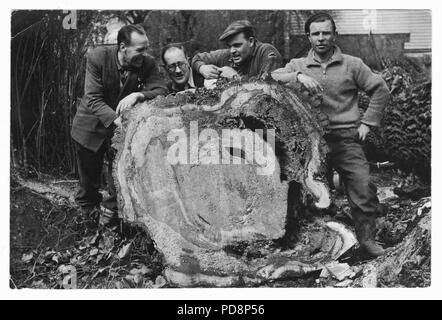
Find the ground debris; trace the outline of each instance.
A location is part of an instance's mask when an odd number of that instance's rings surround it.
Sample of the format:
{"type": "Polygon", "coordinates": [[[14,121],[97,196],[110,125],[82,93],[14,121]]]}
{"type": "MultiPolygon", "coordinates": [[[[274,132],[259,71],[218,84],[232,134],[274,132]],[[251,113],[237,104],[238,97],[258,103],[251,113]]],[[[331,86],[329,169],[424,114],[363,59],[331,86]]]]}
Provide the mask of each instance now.
{"type": "MultiPolygon", "coordinates": [[[[76,270],[76,288],[157,288],[170,286],[163,278],[162,258],[155,249],[154,244],[142,228],[122,224],[113,229],[98,230],[91,226],[91,222],[82,218],[78,209],[67,202],[61,202],[29,190],[17,184],[11,192],[11,245],[10,284],[11,288],[57,289],[68,288],[72,282],[71,271],[76,270]]],[[[415,201],[405,198],[387,197],[384,202],[388,208],[386,215],[378,219],[379,231],[376,239],[388,247],[387,256],[369,261],[346,256],[319,272],[308,274],[295,278],[280,280],[264,285],[267,287],[427,287],[431,280],[431,257],[429,219],[431,212],[431,198],[426,198],[415,201]],[[385,259],[392,259],[399,256],[403,259],[399,270],[384,266],[385,259]]],[[[263,256],[272,251],[273,243],[264,242],[254,247],[231,247],[231,254],[240,254],[247,258],[263,256]]],[[[377,171],[374,176],[377,184],[383,188],[390,188],[398,182],[394,171],[377,171]]],[[[337,197],[337,210],[341,211],[349,205],[342,195],[337,197]]],[[[313,236],[303,240],[311,242],[320,242],[322,238],[313,236]]],[[[398,264],[396,259],[393,265],[398,264]]]]}
{"type": "Polygon", "coordinates": [[[11,288],[31,288],[56,289],[71,288],[74,282],[76,288],[118,288],[153,287],[153,282],[162,271],[161,257],[155,249],[153,243],[142,228],[121,223],[116,229],[97,229],[93,222],[82,217],[79,209],[67,201],[60,202],[58,197],[49,196],[45,191],[41,194],[32,191],[27,187],[20,187],[11,192],[11,248],[10,280],[11,288]],[[134,268],[141,271],[135,281],[125,281],[125,277],[134,268]]]}

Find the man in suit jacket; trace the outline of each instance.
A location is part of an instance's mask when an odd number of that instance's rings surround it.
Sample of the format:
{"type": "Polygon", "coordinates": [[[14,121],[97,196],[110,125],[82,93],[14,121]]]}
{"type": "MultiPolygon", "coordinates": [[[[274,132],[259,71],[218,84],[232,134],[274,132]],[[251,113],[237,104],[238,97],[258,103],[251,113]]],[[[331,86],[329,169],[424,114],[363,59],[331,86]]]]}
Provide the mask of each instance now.
{"type": "Polygon", "coordinates": [[[135,25],[129,25],[121,28],[118,34],[118,44],[114,46],[105,46],[94,49],[88,54],[85,81],[85,92],[73,121],[71,134],[76,146],[77,165],[79,173],[80,187],[75,199],[82,209],[83,214],[88,215],[97,213],[101,214],[100,220],[106,223],[117,215],[116,193],[112,177],[112,163],[114,156],[110,143],[115,127],[121,124],[119,113],[123,110],[145,100],[151,99],[159,95],[167,95],[167,87],[160,75],[158,66],[154,59],[147,54],[148,40],[143,28],[135,25]],[[100,179],[105,156],[109,160],[108,177],[109,197],[102,202],[102,197],[99,191],[100,179]]]}

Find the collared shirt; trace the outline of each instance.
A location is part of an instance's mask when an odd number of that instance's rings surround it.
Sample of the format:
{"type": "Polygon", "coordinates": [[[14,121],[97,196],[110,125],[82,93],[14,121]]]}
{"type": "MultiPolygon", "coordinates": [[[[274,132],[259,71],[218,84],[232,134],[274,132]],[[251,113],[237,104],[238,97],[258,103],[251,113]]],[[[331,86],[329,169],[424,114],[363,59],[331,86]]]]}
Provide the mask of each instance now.
{"type": "Polygon", "coordinates": [[[389,98],[389,91],[387,85],[380,75],[373,73],[367,65],[359,58],[341,53],[340,47],[334,46],[334,53],[327,62],[322,63],[316,59],[313,50],[310,50],[306,58],[293,59],[283,68],[275,70],[274,73],[287,74],[293,74],[292,78],[296,81],[298,74],[302,73],[315,79],[319,82],[323,89],[323,101],[320,107],[323,112],[329,117],[331,129],[355,127],[361,122],[371,126],[379,126],[382,118],[384,109],[388,102],[389,98]],[[358,105],[358,93],[359,89],[365,92],[370,96],[370,104],[361,120],[358,105]]]}
{"type": "Polygon", "coordinates": [[[120,77],[120,90],[124,85],[124,84],[126,81],[129,74],[129,72],[128,68],[123,68],[123,67],[120,63],[119,59],[118,58],[118,52],[117,50],[116,59],[117,69],[118,69],[120,77]]]}
{"type": "Polygon", "coordinates": [[[192,69],[197,73],[202,65],[212,64],[219,67],[229,66],[233,68],[242,76],[253,77],[260,76],[266,72],[270,72],[282,66],[282,57],[276,48],[270,44],[256,41],[251,57],[239,65],[234,64],[229,49],[222,49],[204,53],[200,53],[194,56],[192,60],[192,69]]]}

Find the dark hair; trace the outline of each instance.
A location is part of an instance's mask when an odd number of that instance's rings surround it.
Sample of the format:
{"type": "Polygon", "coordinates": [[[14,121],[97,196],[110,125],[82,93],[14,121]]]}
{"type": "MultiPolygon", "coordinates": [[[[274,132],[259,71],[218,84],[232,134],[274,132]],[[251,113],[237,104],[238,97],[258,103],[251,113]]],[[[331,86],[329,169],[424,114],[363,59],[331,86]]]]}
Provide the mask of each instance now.
{"type": "Polygon", "coordinates": [[[253,27],[247,27],[242,30],[242,31],[244,35],[245,38],[247,39],[251,37],[255,37],[254,31],[253,27]]]}
{"type": "Polygon", "coordinates": [[[161,57],[160,55],[163,64],[166,64],[164,58],[165,55],[168,50],[174,48],[181,50],[182,50],[186,58],[187,58],[187,55],[186,50],[183,44],[181,43],[170,43],[163,47],[161,51],[161,57]]]}
{"type": "Polygon", "coordinates": [[[146,35],[145,30],[139,25],[126,25],[121,28],[118,33],[117,38],[117,42],[118,46],[123,42],[124,44],[129,45],[131,41],[131,36],[133,32],[135,32],[141,35],[146,35]]]}
{"type": "Polygon", "coordinates": [[[331,15],[325,12],[320,12],[309,17],[305,23],[305,33],[308,34],[310,33],[310,25],[314,22],[318,22],[331,21],[333,30],[333,32],[336,32],[336,27],[335,22],[331,15]]]}

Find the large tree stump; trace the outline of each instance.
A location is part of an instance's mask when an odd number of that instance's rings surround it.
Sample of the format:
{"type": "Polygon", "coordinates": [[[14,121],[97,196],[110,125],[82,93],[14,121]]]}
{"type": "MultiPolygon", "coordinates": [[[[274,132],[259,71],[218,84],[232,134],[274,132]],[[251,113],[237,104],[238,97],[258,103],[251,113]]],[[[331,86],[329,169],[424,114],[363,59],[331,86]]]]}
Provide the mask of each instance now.
{"type": "MultiPolygon", "coordinates": [[[[119,196],[120,214],[124,219],[144,225],[164,256],[168,280],[181,286],[209,285],[214,286],[232,286],[263,281],[319,269],[326,263],[335,259],[355,243],[354,237],[346,228],[336,223],[317,222],[315,231],[320,232],[313,241],[302,242],[291,252],[280,253],[274,248],[263,253],[255,247],[268,245],[285,235],[288,209],[288,182],[295,182],[303,187],[295,203],[313,204],[319,208],[327,208],[331,201],[325,181],[323,168],[325,151],[320,127],[317,123],[315,110],[306,102],[301,100],[294,91],[277,84],[260,81],[244,83],[229,83],[212,90],[201,89],[194,93],[185,93],[156,99],[136,106],[123,116],[123,127],[114,137],[114,145],[118,151],[115,162],[114,174],[119,196]],[[308,247],[316,242],[314,250],[308,247]],[[239,139],[231,138],[227,132],[239,139]]],[[[306,234],[298,234],[299,239],[305,238],[306,234]]]]}

